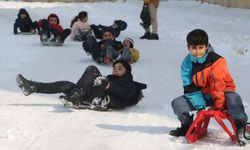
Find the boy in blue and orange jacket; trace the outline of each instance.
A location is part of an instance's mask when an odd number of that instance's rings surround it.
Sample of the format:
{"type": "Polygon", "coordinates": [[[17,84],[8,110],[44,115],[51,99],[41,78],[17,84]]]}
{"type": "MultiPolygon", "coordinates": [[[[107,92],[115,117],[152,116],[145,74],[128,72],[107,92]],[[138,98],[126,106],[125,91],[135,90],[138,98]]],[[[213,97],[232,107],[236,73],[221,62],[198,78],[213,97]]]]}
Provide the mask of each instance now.
{"type": "Polygon", "coordinates": [[[244,110],[244,107],[242,103],[241,97],[235,92],[236,88],[234,81],[227,67],[226,60],[221,56],[214,52],[212,47],[210,46],[207,33],[200,29],[195,29],[188,34],[186,39],[187,41],[187,47],[190,53],[186,56],[182,63],[181,68],[181,75],[183,83],[184,91],[184,95],[173,100],[172,103],[172,107],[174,111],[181,123],[181,127],[174,130],[170,131],[170,134],[174,136],[184,136],[188,130],[194,118],[188,113],[195,110],[201,110],[208,106],[215,110],[226,110],[233,119],[237,129],[237,134],[241,133],[244,126],[247,121],[247,116],[244,110]]]}

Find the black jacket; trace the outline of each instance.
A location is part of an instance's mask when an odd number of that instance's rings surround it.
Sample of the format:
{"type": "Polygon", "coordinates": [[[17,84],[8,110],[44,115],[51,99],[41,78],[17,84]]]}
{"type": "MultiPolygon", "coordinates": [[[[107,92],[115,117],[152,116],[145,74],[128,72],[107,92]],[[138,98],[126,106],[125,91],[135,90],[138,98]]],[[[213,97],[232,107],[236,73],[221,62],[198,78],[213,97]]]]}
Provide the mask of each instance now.
{"type": "Polygon", "coordinates": [[[110,81],[110,86],[108,90],[107,89],[107,94],[110,98],[110,102],[108,106],[110,108],[124,108],[127,106],[129,106],[137,104],[139,102],[141,93],[141,90],[146,88],[146,84],[144,84],[133,81],[133,77],[131,73],[125,73],[124,75],[120,77],[118,76],[108,75],[107,77],[110,81]]]}
{"type": "Polygon", "coordinates": [[[33,28],[34,30],[34,24],[31,19],[28,13],[25,9],[20,9],[20,10],[17,16],[19,17],[15,20],[14,27],[14,34],[17,34],[18,33],[17,29],[20,28],[18,29],[22,32],[30,32],[33,28]],[[21,13],[25,13],[26,14],[26,18],[24,19],[23,20],[20,16],[21,13]]]}

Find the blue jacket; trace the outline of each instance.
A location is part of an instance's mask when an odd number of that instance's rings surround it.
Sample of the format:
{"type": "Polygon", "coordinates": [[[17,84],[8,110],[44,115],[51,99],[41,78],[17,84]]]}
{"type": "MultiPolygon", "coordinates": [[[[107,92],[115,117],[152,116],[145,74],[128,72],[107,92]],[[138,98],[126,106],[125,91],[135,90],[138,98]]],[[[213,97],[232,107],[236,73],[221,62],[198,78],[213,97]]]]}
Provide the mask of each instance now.
{"type": "Polygon", "coordinates": [[[187,55],[183,61],[181,65],[181,76],[183,83],[185,97],[186,97],[195,109],[202,109],[206,107],[206,100],[211,98],[210,97],[209,95],[203,95],[200,88],[195,86],[192,80],[193,70],[193,63],[197,63],[201,64],[205,62],[207,57],[209,53],[213,51],[213,47],[209,47],[206,54],[202,57],[201,58],[197,58],[190,54],[187,55]],[[189,89],[188,91],[184,89],[189,89]]]}

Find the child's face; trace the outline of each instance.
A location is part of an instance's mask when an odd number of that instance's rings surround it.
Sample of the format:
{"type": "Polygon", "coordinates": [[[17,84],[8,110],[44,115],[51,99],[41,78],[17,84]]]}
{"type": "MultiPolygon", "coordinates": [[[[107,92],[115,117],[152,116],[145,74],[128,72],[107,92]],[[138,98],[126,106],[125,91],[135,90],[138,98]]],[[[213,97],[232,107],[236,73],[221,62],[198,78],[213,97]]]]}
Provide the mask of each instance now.
{"type": "Polygon", "coordinates": [[[189,51],[191,54],[192,55],[197,58],[199,58],[203,57],[206,53],[208,46],[206,45],[189,45],[187,46],[189,51]]]}
{"type": "Polygon", "coordinates": [[[123,42],[123,46],[126,47],[130,47],[130,43],[129,40],[125,39],[123,42]]]}
{"type": "Polygon", "coordinates": [[[49,20],[49,24],[54,25],[55,25],[59,22],[58,21],[56,17],[50,17],[49,20]]]}
{"type": "Polygon", "coordinates": [[[88,17],[86,17],[81,20],[83,22],[87,22],[88,21],[88,17]]]}
{"type": "Polygon", "coordinates": [[[27,15],[25,13],[21,13],[23,14],[20,14],[20,16],[22,19],[26,18],[27,15]]]}
{"type": "Polygon", "coordinates": [[[103,40],[114,40],[114,36],[109,32],[104,32],[103,36],[103,40]]]}
{"type": "Polygon", "coordinates": [[[120,63],[119,63],[115,64],[115,66],[113,68],[112,75],[119,76],[121,76],[125,74],[126,72],[126,68],[120,63]]]}

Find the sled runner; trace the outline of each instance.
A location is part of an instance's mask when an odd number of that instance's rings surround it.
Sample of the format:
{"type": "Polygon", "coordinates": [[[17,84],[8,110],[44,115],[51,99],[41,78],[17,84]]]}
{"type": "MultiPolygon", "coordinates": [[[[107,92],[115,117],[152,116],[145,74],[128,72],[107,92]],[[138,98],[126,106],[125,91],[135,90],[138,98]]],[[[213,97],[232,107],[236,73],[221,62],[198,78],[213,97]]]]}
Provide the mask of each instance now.
{"type": "Polygon", "coordinates": [[[31,35],[36,34],[36,33],[35,29],[34,31],[26,32],[20,32],[21,35],[31,35]]]}
{"type": "Polygon", "coordinates": [[[62,102],[64,106],[64,107],[68,108],[77,109],[86,109],[100,111],[110,111],[113,109],[106,108],[106,109],[99,107],[93,107],[90,103],[86,102],[87,103],[80,102],[82,103],[78,105],[74,105],[72,102],[68,101],[66,96],[62,95],[60,97],[59,95],[59,100],[60,98],[62,102]]]}
{"type": "Polygon", "coordinates": [[[51,33],[50,39],[49,37],[48,39],[46,34],[41,34],[40,37],[41,44],[47,46],[62,46],[63,45],[63,41],[60,40],[60,37],[54,37],[51,33]]]}
{"type": "Polygon", "coordinates": [[[41,41],[41,44],[45,46],[61,46],[64,44],[62,42],[50,41],[41,41]]]}
{"type": "Polygon", "coordinates": [[[208,128],[209,122],[211,117],[215,118],[215,119],[218,123],[225,131],[230,137],[233,143],[237,143],[238,141],[236,135],[236,128],[231,116],[229,116],[227,112],[218,111],[214,110],[203,110],[198,113],[197,117],[192,124],[186,134],[186,139],[188,143],[193,143],[195,142],[200,138],[206,135],[208,128]],[[223,119],[227,119],[230,123],[232,127],[233,131],[230,131],[226,125],[224,124],[223,119]]]}

